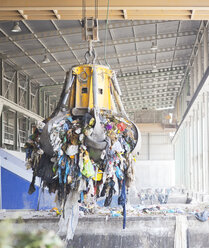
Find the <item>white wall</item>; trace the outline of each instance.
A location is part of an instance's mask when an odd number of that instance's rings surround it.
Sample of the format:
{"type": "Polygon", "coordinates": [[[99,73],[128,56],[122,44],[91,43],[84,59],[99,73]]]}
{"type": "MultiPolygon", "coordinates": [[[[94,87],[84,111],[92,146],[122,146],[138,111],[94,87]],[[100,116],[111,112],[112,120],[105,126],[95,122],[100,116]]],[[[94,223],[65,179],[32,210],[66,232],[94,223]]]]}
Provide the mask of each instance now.
{"type": "Polygon", "coordinates": [[[142,188],[164,188],[171,187],[175,185],[175,168],[173,148],[170,136],[168,132],[157,132],[149,133],[145,132],[147,133],[142,133],[142,147],[138,159],[136,163],[136,186],[138,190],[142,188]]]}
{"type": "Polygon", "coordinates": [[[158,161],[151,160],[147,161],[137,161],[135,167],[136,187],[138,191],[142,188],[167,188],[171,187],[175,185],[175,164],[174,160],[166,160],[162,161],[158,160],[158,161]]]}
{"type": "Polygon", "coordinates": [[[140,153],[139,158],[139,160],[173,160],[174,158],[173,147],[171,143],[171,139],[169,135],[169,133],[142,133],[142,144],[140,153]]]}

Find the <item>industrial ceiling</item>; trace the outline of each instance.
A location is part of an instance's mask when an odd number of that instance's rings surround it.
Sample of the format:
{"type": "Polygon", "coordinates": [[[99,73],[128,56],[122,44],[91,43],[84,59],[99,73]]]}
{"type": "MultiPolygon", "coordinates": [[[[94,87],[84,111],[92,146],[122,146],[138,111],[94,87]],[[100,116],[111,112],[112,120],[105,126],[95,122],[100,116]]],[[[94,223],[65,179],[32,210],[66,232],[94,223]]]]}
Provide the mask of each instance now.
{"type": "MultiPolygon", "coordinates": [[[[106,60],[112,69],[116,70],[122,93],[122,99],[127,112],[133,117],[140,119],[140,111],[145,110],[150,111],[150,116],[146,115],[148,119],[144,122],[149,122],[153,117],[153,110],[169,109],[174,107],[178,95],[184,82],[185,76],[191,64],[195,49],[201,38],[203,27],[208,25],[208,21],[192,21],[187,19],[200,19],[200,12],[204,10],[202,17],[209,17],[209,1],[203,1],[181,1],[175,1],[177,6],[172,6],[171,1],[155,1],[155,5],[144,6],[138,1],[130,1],[127,7],[127,1],[111,1],[108,26],[104,20],[99,20],[99,35],[100,41],[94,43],[98,64],[105,64],[105,43],[106,45],[106,60]],[[159,13],[161,13],[161,19],[168,19],[154,21],[150,19],[159,19],[159,13]],[[133,20],[135,19],[149,19],[151,20],[133,20]],[[146,10],[150,10],[149,14],[146,10]]],[[[82,6],[82,1],[59,1],[39,1],[29,2],[28,1],[0,1],[0,19],[4,19],[0,24],[0,56],[13,65],[21,72],[29,76],[31,80],[42,86],[50,86],[45,88],[48,94],[56,94],[58,99],[66,72],[73,65],[85,63],[84,55],[88,48],[88,43],[82,40],[81,30],[82,6]],[[21,32],[16,33],[11,32],[14,22],[8,20],[20,20],[21,32]],[[50,63],[42,64],[45,55],[49,58],[50,63]]],[[[99,2],[99,19],[105,19],[107,1],[99,2]]],[[[87,15],[94,11],[94,1],[88,1],[87,15]]]]}

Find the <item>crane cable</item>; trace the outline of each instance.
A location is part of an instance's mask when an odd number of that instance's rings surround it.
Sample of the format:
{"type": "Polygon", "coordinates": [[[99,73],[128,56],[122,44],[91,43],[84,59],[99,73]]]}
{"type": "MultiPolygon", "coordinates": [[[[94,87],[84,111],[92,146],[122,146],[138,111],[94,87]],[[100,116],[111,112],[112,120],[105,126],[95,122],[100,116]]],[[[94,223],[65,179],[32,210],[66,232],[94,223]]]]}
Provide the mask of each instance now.
{"type": "Polygon", "coordinates": [[[84,0],[82,0],[82,16],[83,22],[86,17],[86,1],[84,0]]]}
{"type": "Polygon", "coordinates": [[[106,20],[105,35],[104,50],[104,60],[107,66],[110,67],[110,66],[107,61],[106,56],[106,52],[107,38],[107,33],[108,25],[109,11],[109,2],[111,1],[108,0],[107,11],[106,20]]]}
{"type": "Polygon", "coordinates": [[[98,0],[95,0],[95,19],[98,19],[98,0]]]}

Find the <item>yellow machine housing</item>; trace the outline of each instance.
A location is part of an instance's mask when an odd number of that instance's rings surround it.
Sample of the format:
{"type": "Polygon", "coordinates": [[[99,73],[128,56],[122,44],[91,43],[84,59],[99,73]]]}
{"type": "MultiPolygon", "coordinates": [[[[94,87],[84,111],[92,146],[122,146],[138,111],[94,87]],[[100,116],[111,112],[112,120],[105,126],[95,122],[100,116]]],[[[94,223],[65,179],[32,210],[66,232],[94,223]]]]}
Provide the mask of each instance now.
{"type": "Polygon", "coordinates": [[[105,139],[105,134],[101,125],[99,113],[102,111],[112,115],[124,117],[134,130],[135,136],[137,143],[133,151],[133,152],[138,150],[141,143],[141,135],[136,125],[128,119],[120,97],[121,93],[120,88],[114,71],[105,66],[92,64],[86,64],[82,65],[76,66],[67,72],[65,81],[58,105],[52,114],[45,122],[47,123],[45,131],[42,132],[42,146],[48,154],[53,155],[53,149],[49,142],[49,131],[48,126],[60,119],[64,117],[68,112],[74,117],[79,116],[77,117],[85,116],[90,113],[95,118],[95,122],[92,134],[85,138],[86,146],[93,148],[96,155],[96,149],[100,155],[100,152],[106,148],[107,143],[105,139]]]}
{"type": "Polygon", "coordinates": [[[114,88],[112,80],[111,80],[113,73],[109,68],[104,66],[98,65],[84,64],[86,65],[81,65],[73,68],[72,73],[75,77],[72,86],[69,98],[69,106],[68,104],[69,109],[74,110],[72,114],[78,115],[75,113],[75,109],[80,113],[86,109],[92,109],[96,107],[102,110],[115,110],[115,105],[113,99],[113,94],[114,88]],[[95,96],[97,99],[97,103],[95,103],[95,96]],[[96,79],[96,87],[94,83],[96,79]]]}

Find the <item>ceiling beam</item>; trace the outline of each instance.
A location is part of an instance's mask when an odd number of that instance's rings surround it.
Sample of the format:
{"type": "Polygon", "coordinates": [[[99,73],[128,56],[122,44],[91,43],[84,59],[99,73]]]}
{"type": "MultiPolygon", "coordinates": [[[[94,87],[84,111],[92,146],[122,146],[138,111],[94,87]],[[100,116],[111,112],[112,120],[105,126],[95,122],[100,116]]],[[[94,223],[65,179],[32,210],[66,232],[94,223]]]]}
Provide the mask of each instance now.
{"type": "MultiPolygon", "coordinates": [[[[128,52],[116,54],[113,55],[109,54],[105,57],[108,59],[117,58],[131,57],[143,55],[147,55],[144,53],[147,51],[147,54],[154,54],[153,51],[149,50],[143,50],[144,51],[128,52]]],[[[73,64],[80,64],[85,63],[85,58],[79,60],[79,61],[75,59],[59,60],[60,64],[64,65],[73,64]]],[[[55,61],[51,61],[50,63],[40,65],[44,68],[53,67],[57,65],[57,62],[55,61]]],[[[21,70],[27,70],[34,69],[34,65],[26,65],[28,66],[23,66],[21,70]]],[[[174,51],[174,48],[170,48],[166,49],[159,49],[161,54],[162,53],[168,51],[174,51]]],[[[104,59],[104,56],[98,56],[97,59],[99,61],[104,59]]],[[[11,57],[6,55],[5,54],[4,59],[15,59],[11,57]]],[[[187,46],[182,46],[177,49],[179,50],[185,50],[183,49],[189,46],[187,46]]],[[[46,53],[42,53],[43,56],[46,53]]],[[[52,53],[51,51],[50,54],[52,53]]],[[[189,47],[191,47],[190,45],[189,47]]]]}
{"type": "Polygon", "coordinates": [[[7,35],[1,28],[0,30],[4,35],[8,37],[11,42],[25,54],[25,56],[29,56],[27,57],[36,64],[38,68],[42,70],[54,83],[58,83],[54,80],[55,79],[51,77],[38,63],[31,57],[27,54],[28,53],[24,51],[24,50],[17,42],[13,41],[13,39],[7,35]]]}
{"type": "MultiPolygon", "coordinates": [[[[153,61],[151,60],[149,61],[148,61],[137,63],[126,63],[115,65],[112,66],[113,71],[114,70],[127,68],[132,67],[142,66],[147,65],[153,65],[153,61]]],[[[63,76],[65,75],[65,72],[56,71],[52,73],[49,73],[50,77],[63,76]]],[[[171,57],[170,59],[165,59],[157,60],[157,65],[158,65],[170,62],[172,61],[171,57]]],[[[177,58],[173,61],[185,61],[188,59],[185,57],[175,57],[177,58]]],[[[30,77],[37,80],[47,78],[44,76],[34,76],[30,77]]],[[[74,65],[72,64],[64,64],[69,66],[69,68],[74,65]]],[[[159,68],[158,70],[160,73],[161,68],[159,68]]]]}
{"type": "Polygon", "coordinates": [[[204,35],[204,27],[207,27],[209,23],[209,21],[204,22],[203,20],[200,24],[196,37],[191,54],[189,59],[188,60],[186,70],[184,76],[184,78],[182,80],[181,87],[179,91],[179,96],[181,93],[183,88],[186,81],[186,78],[188,75],[194,62],[194,59],[197,53],[197,49],[199,42],[200,44],[202,40],[204,35]]]}
{"type": "MultiPolygon", "coordinates": [[[[154,64],[153,60],[147,60],[147,61],[136,63],[125,63],[117,65],[116,65],[112,68],[116,69],[127,68],[132,67],[143,66],[148,65],[152,65],[154,64]]],[[[156,63],[157,65],[166,63],[171,62],[172,62],[172,59],[170,58],[163,58],[165,59],[156,60],[156,63]]],[[[174,61],[187,61],[188,58],[186,57],[176,57],[174,61]]],[[[159,69],[160,71],[160,68],[159,69]]]]}
{"type": "MultiPolygon", "coordinates": [[[[176,75],[182,76],[183,74],[184,76],[184,71],[186,67],[182,66],[176,66],[178,67],[168,68],[163,68],[159,69],[159,72],[154,73],[153,74],[151,70],[147,70],[133,73],[123,73],[124,76],[120,75],[117,75],[117,76],[119,83],[128,80],[141,79],[143,84],[144,80],[146,80],[148,81],[154,77],[158,78],[171,75],[170,76],[172,77],[176,75]]],[[[45,84],[42,86],[50,86],[53,84],[45,84]]],[[[57,86],[63,85],[61,84],[56,84],[55,87],[57,86]]],[[[63,74],[61,74],[63,75],[57,75],[61,77],[65,76],[63,74]]]]}
{"type": "MultiPolygon", "coordinates": [[[[155,35],[149,36],[139,37],[125,38],[117,40],[113,40],[107,41],[107,46],[120,45],[142,42],[152,41],[155,39],[162,40],[160,39],[175,38],[177,37],[177,33],[168,33],[166,34],[158,34],[156,37],[155,35]]],[[[71,49],[75,50],[88,49],[88,45],[87,43],[83,44],[84,43],[76,44],[70,44],[71,49]]],[[[59,46],[58,47],[50,48],[49,49],[51,53],[62,52],[69,51],[69,47],[64,48],[59,46]]],[[[187,36],[195,36],[197,33],[194,31],[184,31],[186,32],[181,32],[179,33],[178,38],[184,37],[187,36]]],[[[27,51],[30,56],[43,54],[44,50],[42,49],[36,49],[34,50],[29,50],[27,51]]],[[[21,52],[19,53],[8,53],[9,58],[22,57],[24,56],[21,52]]],[[[99,42],[101,43],[96,43],[94,44],[94,48],[99,48],[104,46],[103,42],[99,42]]],[[[180,47],[185,47],[185,49],[189,45],[185,44],[180,47]]],[[[161,48],[161,52],[162,50],[167,48],[165,48],[161,48]]],[[[39,40],[41,39],[37,37],[39,40]]]]}
{"type": "MultiPolygon", "coordinates": [[[[139,93],[135,91],[136,92],[130,93],[130,94],[129,96],[125,95],[127,96],[122,96],[122,100],[129,98],[138,97],[139,97],[139,93]]],[[[178,88],[180,87],[172,87],[174,88],[169,88],[165,90],[167,91],[164,91],[164,93],[178,93],[178,88]],[[174,89],[177,88],[177,90],[174,89]]],[[[142,96],[149,96],[153,95],[153,92],[145,94],[142,96]]],[[[160,93],[158,94],[163,94],[163,92],[158,92],[160,93]]]]}
{"type": "MultiPolygon", "coordinates": [[[[209,4],[208,0],[198,0],[200,1],[192,0],[191,1],[185,0],[178,0],[174,1],[160,0],[150,0],[145,2],[136,0],[110,0],[109,11],[109,19],[124,20],[124,18],[131,19],[147,19],[160,20],[164,19],[187,20],[192,18],[194,11],[206,11],[206,16],[208,15],[209,9],[209,4]],[[128,13],[124,14],[124,9],[128,13]]],[[[43,1],[43,0],[30,1],[26,0],[11,0],[3,1],[5,0],[0,0],[0,11],[13,11],[15,12],[19,10],[28,11],[27,15],[29,20],[48,20],[59,19],[63,19],[70,20],[74,19],[77,20],[82,18],[82,1],[80,0],[75,1],[63,0],[55,0],[51,1],[47,0],[43,1]],[[36,13],[31,12],[29,11],[36,11],[36,13]],[[44,11],[44,14],[40,13],[44,11]]],[[[98,8],[98,17],[103,20],[106,19],[105,12],[107,8],[107,0],[103,0],[105,1],[100,2],[98,8]]],[[[92,16],[92,12],[94,12],[95,6],[95,0],[88,0],[86,3],[86,12],[87,16],[92,16]]],[[[4,16],[4,20],[11,19],[11,15],[4,16]]],[[[24,19],[23,15],[19,15],[16,19],[24,19]]],[[[201,14],[197,15],[195,12],[195,18],[200,18],[201,14]]],[[[2,17],[0,14],[0,20],[2,17]]]]}
{"type": "Polygon", "coordinates": [[[156,77],[164,75],[166,73],[168,75],[172,73],[172,74],[183,73],[186,67],[184,66],[178,66],[170,68],[172,67],[170,67],[162,68],[153,74],[151,70],[146,70],[138,72],[129,72],[117,75],[117,77],[126,80],[133,79],[138,76],[144,78],[156,76],[156,77]]]}
{"type": "MultiPolygon", "coordinates": [[[[110,9],[117,10],[117,9],[140,10],[152,10],[158,9],[156,10],[183,9],[183,10],[190,9],[209,9],[209,2],[206,0],[198,0],[200,1],[192,0],[189,1],[185,0],[176,0],[175,2],[171,1],[163,0],[150,0],[143,2],[136,0],[129,0],[127,3],[127,0],[111,0],[110,5],[110,9]]],[[[3,1],[5,0],[0,0],[1,5],[0,9],[9,10],[14,10],[18,8],[26,9],[39,10],[57,9],[58,10],[82,10],[82,1],[80,0],[75,1],[63,0],[52,0],[54,1],[46,0],[45,1],[39,0],[34,1],[20,0],[14,0],[16,1],[11,0],[3,1]]],[[[86,3],[86,10],[95,10],[95,0],[88,0],[86,3]]],[[[98,7],[100,10],[106,10],[107,6],[107,0],[103,0],[98,7]]]]}
{"type": "MultiPolygon", "coordinates": [[[[150,24],[159,23],[169,23],[173,21],[164,21],[141,20],[135,20],[133,24],[130,22],[120,22],[112,23],[108,24],[108,29],[115,30],[113,29],[132,27],[145,26],[150,24]]],[[[81,27],[71,27],[69,28],[59,28],[59,30],[62,34],[63,35],[81,35],[81,27]]],[[[54,31],[50,31],[38,32],[36,34],[38,38],[47,38],[56,37],[60,36],[59,31],[58,33],[55,29],[54,31]]],[[[20,41],[29,40],[33,39],[33,36],[29,33],[27,34],[25,34],[11,35],[11,38],[15,41],[20,41]]],[[[106,29],[106,25],[104,24],[99,24],[99,31],[102,31],[106,29]]],[[[8,41],[8,38],[6,37],[0,37],[0,43],[8,41]]],[[[1,12],[0,10],[0,14],[2,14],[1,12]]]]}

